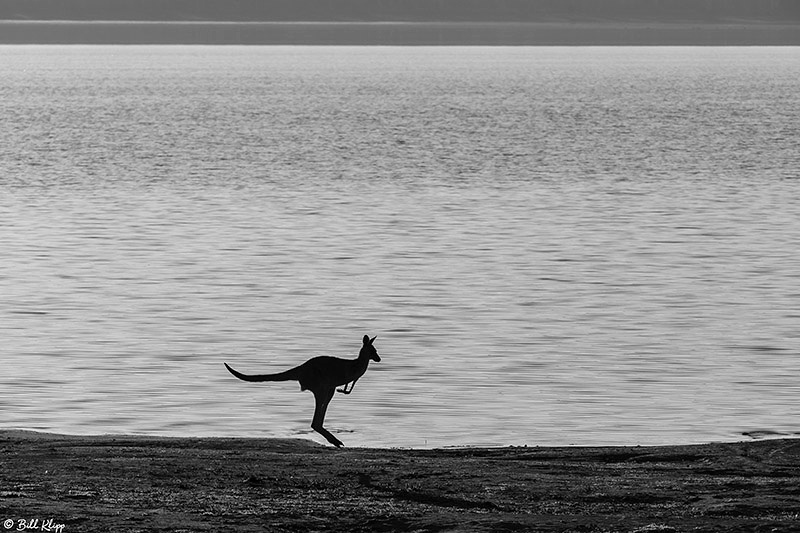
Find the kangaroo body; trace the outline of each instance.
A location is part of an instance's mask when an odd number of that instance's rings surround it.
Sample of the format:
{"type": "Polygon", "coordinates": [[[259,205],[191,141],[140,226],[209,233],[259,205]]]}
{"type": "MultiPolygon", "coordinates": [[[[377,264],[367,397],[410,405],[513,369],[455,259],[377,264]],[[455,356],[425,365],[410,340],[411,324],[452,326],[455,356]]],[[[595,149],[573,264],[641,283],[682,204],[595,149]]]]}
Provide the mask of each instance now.
{"type": "Polygon", "coordinates": [[[224,363],[228,371],[240,380],[252,382],[287,381],[298,381],[302,390],[310,390],[314,395],[316,405],[311,427],[326,438],[330,443],[338,447],[344,444],[323,427],[324,418],[329,404],[336,391],[350,395],[356,382],[367,370],[370,360],[379,362],[380,358],[373,344],[375,337],[371,339],[365,335],[359,356],[355,359],[345,359],[327,356],[315,357],[298,366],[280,373],[255,375],[249,375],[238,372],[224,363]],[[335,388],[343,385],[342,389],[335,388]],[[346,387],[350,383],[350,390],[346,387]]]}

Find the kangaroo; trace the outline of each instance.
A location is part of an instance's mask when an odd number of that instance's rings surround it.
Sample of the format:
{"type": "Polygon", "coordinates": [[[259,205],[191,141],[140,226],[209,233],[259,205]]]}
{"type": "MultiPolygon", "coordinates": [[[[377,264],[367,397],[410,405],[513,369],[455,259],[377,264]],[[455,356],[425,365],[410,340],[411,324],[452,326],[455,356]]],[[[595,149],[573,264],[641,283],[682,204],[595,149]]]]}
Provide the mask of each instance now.
{"type": "Polygon", "coordinates": [[[276,381],[288,381],[295,380],[299,382],[301,391],[309,390],[314,394],[316,406],[311,425],[312,429],[324,436],[329,442],[337,447],[342,447],[343,443],[322,426],[327,409],[335,391],[350,395],[356,382],[366,371],[370,360],[377,362],[381,360],[373,344],[376,337],[370,339],[366,334],[363,338],[363,345],[357,358],[352,360],[326,356],[315,357],[292,369],[277,374],[247,375],[236,371],[224,363],[228,371],[240,380],[251,382],[276,381]],[[335,388],[343,385],[342,389],[335,388]]]}

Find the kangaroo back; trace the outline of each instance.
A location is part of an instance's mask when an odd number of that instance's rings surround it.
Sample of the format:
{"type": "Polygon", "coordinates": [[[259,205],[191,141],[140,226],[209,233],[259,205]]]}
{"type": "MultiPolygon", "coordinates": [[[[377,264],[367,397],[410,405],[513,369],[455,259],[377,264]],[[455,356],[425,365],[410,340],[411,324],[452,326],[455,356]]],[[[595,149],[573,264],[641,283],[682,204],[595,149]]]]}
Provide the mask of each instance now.
{"type": "Polygon", "coordinates": [[[227,363],[223,363],[229,372],[237,378],[244,381],[253,382],[278,381],[284,381],[299,380],[299,367],[294,368],[283,372],[273,374],[251,375],[241,373],[233,369],[227,364],[227,363]]]}

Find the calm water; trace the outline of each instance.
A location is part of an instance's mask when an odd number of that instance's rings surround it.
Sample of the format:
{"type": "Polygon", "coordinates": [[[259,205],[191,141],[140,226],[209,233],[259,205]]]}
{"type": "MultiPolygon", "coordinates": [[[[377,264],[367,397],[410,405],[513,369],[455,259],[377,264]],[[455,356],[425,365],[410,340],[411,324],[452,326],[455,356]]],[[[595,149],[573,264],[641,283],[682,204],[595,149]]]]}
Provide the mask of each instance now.
{"type": "Polygon", "coordinates": [[[419,446],[537,444],[642,444],[741,439],[743,431],[800,432],[800,95],[800,48],[488,48],[138,47],[0,47],[0,414],[0,426],[74,433],[319,437],[309,429],[314,400],[294,383],[246,384],[226,373],[223,360],[246,372],[279,371],[318,354],[355,357],[363,334],[376,335],[383,362],[372,365],[351,396],[334,399],[325,424],[349,446],[419,446]]]}

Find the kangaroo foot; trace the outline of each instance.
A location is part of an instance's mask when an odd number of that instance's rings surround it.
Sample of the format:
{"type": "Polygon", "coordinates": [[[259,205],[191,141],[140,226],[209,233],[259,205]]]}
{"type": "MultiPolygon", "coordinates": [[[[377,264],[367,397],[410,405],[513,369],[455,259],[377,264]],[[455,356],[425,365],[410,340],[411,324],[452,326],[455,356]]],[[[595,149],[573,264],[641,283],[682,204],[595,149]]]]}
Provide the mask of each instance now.
{"type": "Polygon", "coordinates": [[[341,447],[344,446],[343,443],[332,434],[321,426],[317,427],[311,427],[319,433],[328,440],[328,442],[332,444],[337,447],[341,447]]]}

